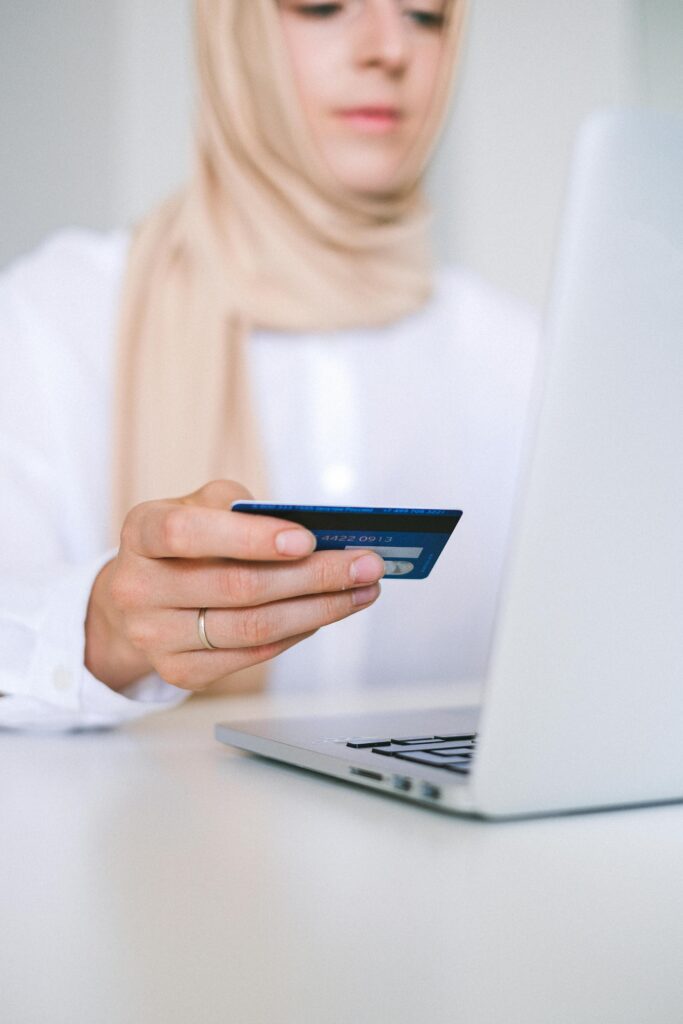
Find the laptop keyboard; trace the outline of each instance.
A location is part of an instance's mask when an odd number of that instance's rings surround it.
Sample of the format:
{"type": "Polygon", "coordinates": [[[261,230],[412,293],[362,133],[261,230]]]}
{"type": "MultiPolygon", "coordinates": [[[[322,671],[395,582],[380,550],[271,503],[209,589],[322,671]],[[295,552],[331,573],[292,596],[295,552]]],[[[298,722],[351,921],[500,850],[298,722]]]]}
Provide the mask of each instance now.
{"type": "Polygon", "coordinates": [[[353,737],[347,741],[347,746],[356,749],[368,749],[379,756],[393,758],[398,761],[405,761],[439,768],[459,774],[467,774],[475,751],[476,741],[476,733],[465,735],[442,735],[415,737],[394,737],[386,739],[362,737],[353,737]]]}

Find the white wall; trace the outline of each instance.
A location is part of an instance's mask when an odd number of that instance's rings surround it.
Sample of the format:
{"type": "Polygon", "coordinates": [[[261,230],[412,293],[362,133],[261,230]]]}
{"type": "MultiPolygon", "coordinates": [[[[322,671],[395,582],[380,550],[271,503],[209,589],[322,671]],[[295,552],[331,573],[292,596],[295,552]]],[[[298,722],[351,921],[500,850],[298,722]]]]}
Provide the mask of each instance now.
{"type": "Polygon", "coordinates": [[[499,284],[536,303],[543,300],[572,141],[580,121],[596,106],[636,101],[637,95],[637,65],[632,5],[621,0],[474,0],[459,93],[450,129],[435,170],[442,222],[438,240],[441,251],[465,262],[499,284]]]}
{"type": "Polygon", "coordinates": [[[642,94],[646,102],[665,109],[683,112],[683,0],[642,0],[637,6],[642,52],[642,60],[640,65],[642,94]]]}
{"type": "Polygon", "coordinates": [[[60,224],[75,222],[98,225],[110,223],[117,213],[112,204],[112,183],[116,175],[116,155],[107,122],[116,103],[114,76],[116,33],[115,5],[95,4],[86,0],[67,0],[58,4],[42,0],[5,0],[0,6],[0,261],[26,248],[60,224]]]}
{"type": "Polygon", "coordinates": [[[119,43],[115,66],[116,98],[112,128],[117,152],[117,174],[112,186],[113,206],[123,221],[140,217],[155,199],[171,191],[188,173],[190,164],[194,94],[194,79],[191,4],[184,0],[116,0],[119,35],[119,43]]]}
{"type": "MultiPolygon", "coordinates": [[[[536,303],[543,300],[572,138],[579,120],[595,106],[640,100],[663,106],[683,106],[683,0],[473,0],[466,55],[452,120],[431,174],[430,189],[436,206],[435,239],[441,258],[461,260],[502,286],[536,303]]],[[[113,0],[101,5],[88,0],[6,0],[0,6],[0,263],[33,245],[59,225],[76,223],[102,228],[132,221],[183,178],[189,165],[192,94],[190,0],[113,0]]]]}
{"type": "Polygon", "coordinates": [[[72,224],[103,228],[130,222],[183,179],[189,165],[192,62],[189,0],[108,0],[107,4],[81,0],[4,0],[0,5],[0,265],[38,243],[50,231],[72,224]]]}

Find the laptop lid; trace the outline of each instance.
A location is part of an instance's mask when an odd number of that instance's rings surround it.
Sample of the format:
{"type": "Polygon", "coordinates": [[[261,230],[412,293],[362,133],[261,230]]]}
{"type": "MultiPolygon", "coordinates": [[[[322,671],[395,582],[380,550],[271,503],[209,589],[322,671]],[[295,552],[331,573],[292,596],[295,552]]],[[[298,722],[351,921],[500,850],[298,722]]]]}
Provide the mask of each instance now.
{"type": "Polygon", "coordinates": [[[683,797],[683,119],[646,112],[597,114],[584,129],[576,155],[548,318],[543,392],[501,600],[472,785],[474,808],[491,816],[653,802],[683,797]]]}

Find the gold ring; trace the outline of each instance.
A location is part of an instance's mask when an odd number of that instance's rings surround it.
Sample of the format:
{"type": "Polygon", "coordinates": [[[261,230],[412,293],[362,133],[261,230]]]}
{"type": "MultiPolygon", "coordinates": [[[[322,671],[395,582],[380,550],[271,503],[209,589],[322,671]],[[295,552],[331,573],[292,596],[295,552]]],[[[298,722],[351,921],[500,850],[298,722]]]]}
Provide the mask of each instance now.
{"type": "Polygon", "coordinates": [[[214,650],[219,649],[209,641],[206,631],[205,622],[205,615],[208,608],[201,608],[198,612],[198,631],[200,640],[203,647],[208,650],[214,650]]]}

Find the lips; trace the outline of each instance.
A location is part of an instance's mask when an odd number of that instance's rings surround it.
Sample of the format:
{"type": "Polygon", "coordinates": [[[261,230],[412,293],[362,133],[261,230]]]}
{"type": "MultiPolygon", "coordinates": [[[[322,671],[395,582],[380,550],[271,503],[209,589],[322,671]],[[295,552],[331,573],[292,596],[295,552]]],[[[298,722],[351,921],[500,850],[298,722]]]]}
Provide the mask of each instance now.
{"type": "Polygon", "coordinates": [[[362,107],[347,108],[337,111],[337,115],[347,124],[361,131],[372,133],[381,133],[390,131],[396,128],[402,118],[402,114],[398,108],[387,106],[360,106],[362,107]]]}

